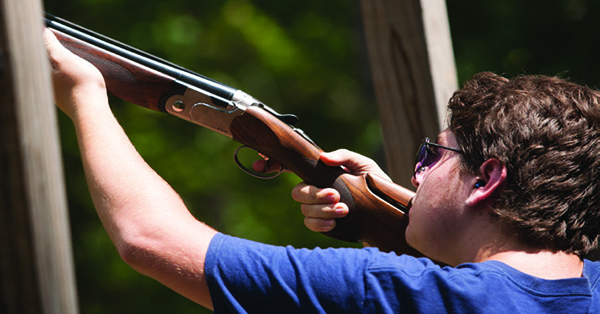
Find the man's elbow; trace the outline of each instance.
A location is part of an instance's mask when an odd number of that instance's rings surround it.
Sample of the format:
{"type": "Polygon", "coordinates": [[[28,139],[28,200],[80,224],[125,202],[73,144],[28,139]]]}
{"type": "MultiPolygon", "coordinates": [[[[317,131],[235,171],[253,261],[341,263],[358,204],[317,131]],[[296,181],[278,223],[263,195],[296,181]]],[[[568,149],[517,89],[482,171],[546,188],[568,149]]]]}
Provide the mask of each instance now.
{"type": "Polygon", "coordinates": [[[154,267],[150,265],[157,263],[159,254],[156,248],[148,241],[141,238],[131,238],[121,240],[116,244],[119,255],[123,261],[136,270],[142,273],[146,273],[146,269],[154,267]]]}
{"type": "Polygon", "coordinates": [[[216,231],[196,221],[189,223],[181,223],[176,226],[172,226],[160,228],[145,228],[141,230],[133,230],[123,235],[116,245],[121,258],[129,265],[139,272],[152,277],[165,272],[173,272],[177,273],[182,271],[203,272],[203,265],[208,246],[216,231]],[[149,233],[145,230],[155,230],[149,233]]]}

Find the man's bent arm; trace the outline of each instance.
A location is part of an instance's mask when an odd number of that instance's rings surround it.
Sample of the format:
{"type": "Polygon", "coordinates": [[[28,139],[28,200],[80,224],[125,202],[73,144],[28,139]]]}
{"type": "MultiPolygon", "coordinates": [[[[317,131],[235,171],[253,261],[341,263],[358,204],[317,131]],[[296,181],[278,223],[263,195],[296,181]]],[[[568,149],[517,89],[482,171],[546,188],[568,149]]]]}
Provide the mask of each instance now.
{"type": "Polygon", "coordinates": [[[181,294],[209,308],[212,306],[204,273],[204,262],[209,243],[216,231],[196,220],[189,212],[177,193],[158,175],[150,168],[136,151],[110,110],[102,78],[92,66],[77,58],[61,46],[52,35],[46,32],[46,40],[52,66],[57,105],[71,117],[75,126],[89,189],[100,219],[123,259],[137,271],[156,279],[181,294]]]}

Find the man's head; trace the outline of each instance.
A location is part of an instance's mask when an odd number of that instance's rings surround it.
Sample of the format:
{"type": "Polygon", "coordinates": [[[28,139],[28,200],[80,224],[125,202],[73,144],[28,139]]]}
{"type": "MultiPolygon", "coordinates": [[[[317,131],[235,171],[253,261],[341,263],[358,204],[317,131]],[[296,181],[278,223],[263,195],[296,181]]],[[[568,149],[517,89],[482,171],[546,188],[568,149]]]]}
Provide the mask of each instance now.
{"type": "Polygon", "coordinates": [[[554,77],[524,76],[509,80],[491,73],[481,73],[466,83],[463,89],[455,93],[449,102],[450,118],[450,129],[454,134],[462,153],[462,170],[468,173],[476,173],[487,159],[497,159],[506,166],[508,176],[490,211],[493,218],[509,233],[515,233],[522,243],[541,249],[579,254],[585,254],[596,246],[600,229],[600,116],[600,93],[596,91],[554,77]]]}

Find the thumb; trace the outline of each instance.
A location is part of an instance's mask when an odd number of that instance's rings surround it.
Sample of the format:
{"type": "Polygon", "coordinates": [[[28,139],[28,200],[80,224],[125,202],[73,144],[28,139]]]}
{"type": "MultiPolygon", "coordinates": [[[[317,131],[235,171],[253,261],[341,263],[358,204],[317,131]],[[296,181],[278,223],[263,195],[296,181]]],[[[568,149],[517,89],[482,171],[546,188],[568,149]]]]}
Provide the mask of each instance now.
{"type": "Polygon", "coordinates": [[[326,152],[321,153],[320,158],[326,165],[333,166],[339,166],[343,167],[350,172],[357,175],[369,172],[388,178],[386,174],[381,169],[372,159],[351,151],[344,149],[340,149],[333,152],[326,153],[326,152]]]}
{"type": "Polygon", "coordinates": [[[45,44],[46,47],[49,48],[54,44],[52,43],[58,41],[56,38],[56,37],[53,32],[49,29],[44,27],[43,36],[45,44]]]}
{"type": "Polygon", "coordinates": [[[64,48],[55,35],[49,28],[45,28],[43,34],[44,41],[45,45],[52,68],[56,71],[59,67],[59,61],[62,55],[66,53],[71,53],[65,48],[64,48]]]}

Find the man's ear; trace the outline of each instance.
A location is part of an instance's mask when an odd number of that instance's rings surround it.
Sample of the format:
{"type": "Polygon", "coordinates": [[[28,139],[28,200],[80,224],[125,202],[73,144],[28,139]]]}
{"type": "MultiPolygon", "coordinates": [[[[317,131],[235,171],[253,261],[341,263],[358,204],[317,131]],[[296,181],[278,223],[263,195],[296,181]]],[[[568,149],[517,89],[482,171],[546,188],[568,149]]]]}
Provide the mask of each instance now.
{"type": "Polygon", "coordinates": [[[485,161],[480,167],[478,176],[473,176],[472,182],[471,193],[467,201],[467,205],[473,206],[491,199],[503,186],[507,176],[507,170],[505,165],[496,158],[492,158],[485,161]]]}

